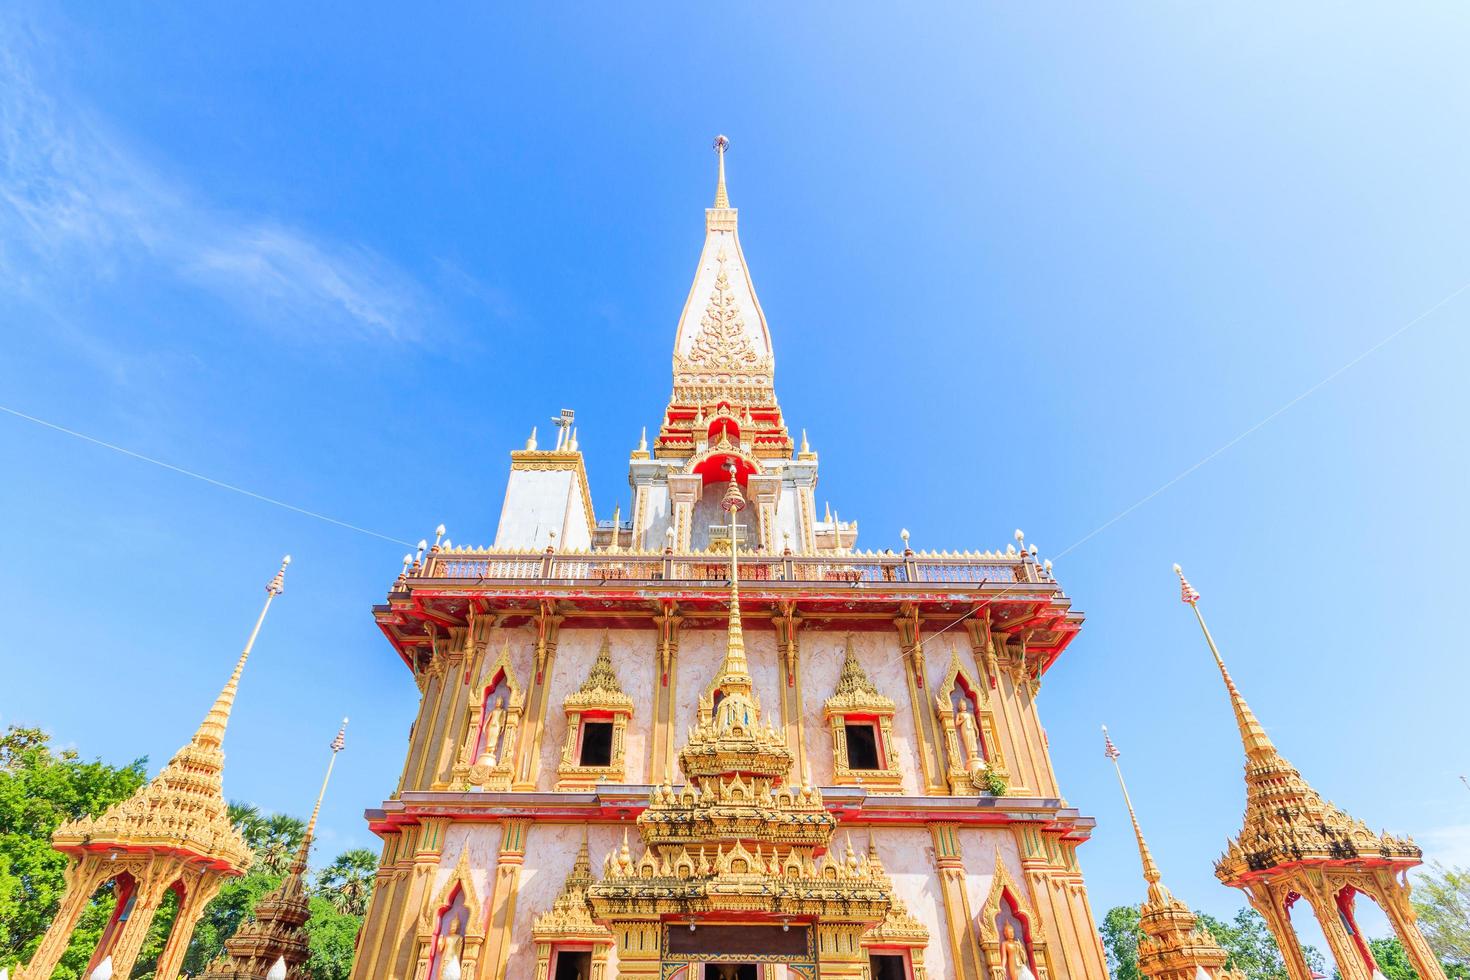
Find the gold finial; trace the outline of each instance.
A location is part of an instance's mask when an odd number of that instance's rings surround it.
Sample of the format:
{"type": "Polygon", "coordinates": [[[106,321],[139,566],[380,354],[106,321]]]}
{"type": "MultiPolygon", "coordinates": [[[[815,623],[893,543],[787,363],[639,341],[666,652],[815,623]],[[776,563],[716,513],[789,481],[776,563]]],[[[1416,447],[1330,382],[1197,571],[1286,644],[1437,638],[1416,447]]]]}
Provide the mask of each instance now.
{"type": "Polygon", "coordinates": [[[1102,725],[1102,731],[1105,742],[1105,757],[1111,761],[1115,769],[1134,830],[1143,870],[1143,875],[1148,885],[1149,899],[1151,903],[1160,904],[1169,901],[1172,897],[1161,882],[1161,875],[1144,838],[1118,761],[1121,754],[1111,739],[1106,725],[1102,725]]]}
{"type": "Polygon", "coordinates": [[[526,441],[524,448],[527,451],[533,451],[537,449],[537,427],[533,426],[532,432],[526,441]]]}
{"type": "Polygon", "coordinates": [[[730,205],[726,188],[725,167],[725,153],[729,145],[729,139],[723,135],[719,135],[714,139],[713,147],[718,156],[718,181],[714,205],[715,209],[728,209],[730,205]]]}
{"type": "Polygon", "coordinates": [[[279,569],[266,587],[266,598],[251,633],[230,677],[192,739],[196,743],[218,748],[221,744],[236,695],[240,678],[272,601],[284,591],[284,574],[292,559],[287,555],[283,559],[279,569]]]}
{"type": "Polygon", "coordinates": [[[746,504],[736,479],[736,466],[729,462],[730,481],[722,499],[722,505],[730,513],[730,537],[731,549],[730,572],[730,614],[727,637],[727,653],[720,673],[745,675],[749,672],[746,662],[739,602],[738,577],[738,544],[736,515],[746,504]]]}
{"type": "Polygon", "coordinates": [[[1234,683],[1199,609],[1200,594],[1193,588],[1183,574],[1181,566],[1176,563],[1173,568],[1181,583],[1181,600],[1192,608],[1227,689],[1236,718],[1238,728],[1247,757],[1250,761],[1255,762],[1276,758],[1278,754],[1276,748],[1234,683]]]}
{"type": "Polygon", "coordinates": [[[298,874],[305,870],[310,848],[313,841],[315,827],[324,797],[335,763],[336,756],[345,746],[345,729],[350,719],[344,716],[337,734],[329,745],[331,752],[327,769],[305,831],[292,871],[298,874]]]}

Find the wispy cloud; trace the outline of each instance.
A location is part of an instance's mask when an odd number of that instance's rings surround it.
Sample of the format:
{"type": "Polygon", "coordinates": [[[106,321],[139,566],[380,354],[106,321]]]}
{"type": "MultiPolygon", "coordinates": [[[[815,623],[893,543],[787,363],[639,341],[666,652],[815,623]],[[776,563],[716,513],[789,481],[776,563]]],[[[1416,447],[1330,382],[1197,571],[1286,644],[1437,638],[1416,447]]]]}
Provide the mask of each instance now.
{"type": "Polygon", "coordinates": [[[1439,827],[1416,835],[1416,841],[1424,851],[1426,861],[1461,867],[1470,867],[1470,824],[1460,824],[1439,827]]]}
{"type": "Polygon", "coordinates": [[[41,298],[63,289],[119,278],[145,266],[203,289],[273,325],[374,338],[413,339],[423,319],[424,292],[411,276],[368,248],[331,241],[299,228],[215,209],[197,192],[146,159],[92,112],[47,90],[34,66],[40,43],[17,24],[0,22],[0,275],[8,289],[41,298]]]}

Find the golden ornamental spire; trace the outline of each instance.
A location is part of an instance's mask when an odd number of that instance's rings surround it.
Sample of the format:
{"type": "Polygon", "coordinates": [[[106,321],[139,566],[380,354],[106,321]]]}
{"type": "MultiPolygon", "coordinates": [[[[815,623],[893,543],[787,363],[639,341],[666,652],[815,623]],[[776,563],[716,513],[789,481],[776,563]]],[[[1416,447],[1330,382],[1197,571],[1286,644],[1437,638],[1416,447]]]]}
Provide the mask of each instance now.
{"type": "Polygon", "coordinates": [[[719,134],[714,140],[713,147],[718,157],[718,179],[714,205],[715,209],[729,209],[730,205],[726,187],[725,166],[725,153],[729,145],[728,137],[719,134]]]}
{"type": "Polygon", "coordinates": [[[304,834],[297,860],[304,871],[316,824],[324,797],[335,763],[336,756],[345,746],[345,729],[349,719],[344,717],[338,732],[330,744],[331,753],[328,766],[304,834]]]}
{"type": "Polygon", "coordinates": [[[1161,882],[1161,874],[1154,860],[1143,835],[1118,760],[1121,754],[1111,739],[1105,724],[1102,728],[1105,742],[1105,757],[1111,761],[1115,770],[1134,831],[1140,855],[1144,878],[1148,885],[1149,903],[1154,904],[1163,904],[1172,900],[1172,896],[1161,882]]]}
{"type": "Polygon", "coordinates": [[[283,593],[284,574],[292,559],[288,555],[283,558],[280,568],[266,587],[266,598],[253,628],[232,673],[208,713],[191,740],[196,744],[215,749],[220,748],[236,695],[240,678],[273,599],[283,593]]]}
{"type": "Polygon", "coordinates": [[[720,672],[721,677],[720,686],[728,692],[729,684],[725,678],[733,679],[737,687],[742,686],[747,691],[754,687],[750,676],[744,647],[739,595],[738,545],[736,515],[745,505],[745,500],[736,480],[733,464],[730,464],[731,478],[722,500],[722,507],[730,513],[731,556],[730,561],[730,613],[727,634],[727,648],[720,672]]]}
{"type": "Polygon", "coordinates": [[[1339,862],[1368,856],[1406,866],[1419,861],[1422,852],[1409,840],[1372,832],[1363,824],[1324,799],[1278,751],[1234,684],[1198,607],[1200,594],[1191,586],[1176,563],[1174,569],[1181,581],[1181,599],[1193,609],[1230,697],[1245,754],[1246,803],[1242,831],[1216,864],[1216,876],[1226,884],[1239,886],[1270,873],[1273,868],[1316,861],[1339,862]]]}
{"type": "Polygon", "coordinates": [[[151,781],[128,798],[114,805],[96,817],[84,817],[61,824],[53,835],[53,845],[62,852],[77,853],[113,845],[134,852],[162,852],[191,855],[228,874],[240,874],[250,863],[250,851],[229,818],[222,788],[223,753],[221,746],[243,670],[273,599],[283,592],[284,572],[291,559],[287,556],[266,588],[266,600],[231,675],[198,729],[151,781]]]}
{"type": "Polygon", "coordinates": [[[1181,566],[1176,563],[1173,567],[1181,582],[1181,600],[1190,606],[1195,615],[1227,689],[1236,718],[1237,724],[1248,759],[1254,762],[1261,762],[1280,758],[1277,750],[1234,683],[1198,607],[1200,596],[1183,575],[1181,566]]]}

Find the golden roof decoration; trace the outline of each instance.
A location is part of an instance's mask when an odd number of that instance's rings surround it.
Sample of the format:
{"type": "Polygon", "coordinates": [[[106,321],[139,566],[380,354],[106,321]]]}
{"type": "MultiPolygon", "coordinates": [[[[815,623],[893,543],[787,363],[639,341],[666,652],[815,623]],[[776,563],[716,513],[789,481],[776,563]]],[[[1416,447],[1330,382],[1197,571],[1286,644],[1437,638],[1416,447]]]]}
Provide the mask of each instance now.
{"type": "Polygon", "coordinates": [[[563,706],[568,710],[599,709],[632,712],[634,704],[633,699],[623,691],[611,661],[610,637],[605,631],[601,646],[587,677],[577,691],[567,696],[563,706]]]}
{"type": "Polygon", "coordinates": [[[1176,565],[1183,601],[1192,607],[1226,688],[1245,753],[1246,803],[1242,831],[1216,863],[1216,875],[1225,884],[1235,884],[1282,865],[1306,862],[1337,863],[1369,858],[1405,867],[1421,863],[1422,851],[1408,838],[1376,833],[1322,797],[1279,752],[1233,681],[1198,607],[1199,596],[1176,565]]]}
{"type": "Polygon", "coordinates": [[[538,941],[559,941],[575,940],[610,944],[613,940],[611,933],[593,920],[587,900],[588,891],[596,881],[592,874],[587,840],[584,826],[584,834],[572,869],[549,910],[537,916],[532,925],[532,937],[538,941]]]}
{"type": "Polygon", "coordinates": [[[222,788],[223,753],[222,743],[244,668],[272,600],[283,592],[284,572],[291,559],[287,556],[266,588],[267,597],[248,640],[228,680],[193,735],[152,780],[132,795],[95,817],[85,817],[63,823],[53,834],[53,846],[64,852],[111,848],[182,852],[225,874],[240,874],[250,865],[251,851],[230,820],[222,788]]]}
{"type": "Polygon", "coordinates": [[[854,653],[851,635],[846,638],[845,654],[835,692],[824,704],[824,711],[827,717],[852,713],[893,714],[896,708],[893,700],[880,693],[868,677],[854,653]]]}

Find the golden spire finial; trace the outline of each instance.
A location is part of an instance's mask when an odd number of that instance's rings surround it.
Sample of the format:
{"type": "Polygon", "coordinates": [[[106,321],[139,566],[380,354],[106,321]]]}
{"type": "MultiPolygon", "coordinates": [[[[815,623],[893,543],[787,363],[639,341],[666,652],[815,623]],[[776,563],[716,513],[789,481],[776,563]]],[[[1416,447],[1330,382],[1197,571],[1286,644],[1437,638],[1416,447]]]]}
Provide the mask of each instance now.
{"type": "Polygon", "coordinates": [[[239,681],[272,600],[283,593],[284,572],[292,559],[288,555],[283,558],[280,568],[266,587],[266,598],[252,631],[232,673],[191,741],[217,749],[221,744],[236,695],[239,681]]]}
{"type": "Polygon", "coordinates": [[[1199,609],[1198,603],[1201,597],[1184,576],[1180,565],[1176,563],[1173,568],[1181,583],[1181,600],[1192,608],[1227,689],[1236,718],[1239,731],[1248,760],[1255,762],[1277,758],[1278,752],[1262,726],[1237,688],[1223,660],[1199,609]]]}
{"type": "Polygon", "coordinates": [[[722,505],[730,513],[730,539],[731,549],[730,572],[730,614],[727,635],[727,650],[721,674],[747,675],[748,671],[743,640],[743,633],[739,602],[738,577],[738,544],[736,515],[746,504],[736,479],[736,469],[734,463],[728,463],[730,481],[722,499],[722,505]]]}
{"type": "Polygon", "coordinates": [[[1161,874],[1152,856],[1141,830],[1118,760],[1121,753],[1111,740],[1107,727],[1103,724],[1102,729],[1105,742],[1105,756],[1114,766],[1134,831],[1142,865],[1144,878],[1148,885],[1149,899],[1151,903],[1160,904],[1167,902],[1172,898],[1167,889],[1161,882],[1161,874]]]}
{"type": "Polygon", "coordinates": [[[718,179],[714,205],[715,209],[728,209],[730,205],[726,188],[725,165],[725,153],[729,145],[729,139],[723,135],[719,135],[714,139],[713,147],[718,156],[718,179]]]}
{"type": "Polygon", "coordinates": [[[335,763],[336,756],[345,747],[345,729],[349,719],[344,717],[338,732],[330,744],[331,755],[327,769],[311,814],[295,861],[291,870],[298,875],[306,868],[310,847],[313,841],[315,827],[324,797],[335,763]]]}

